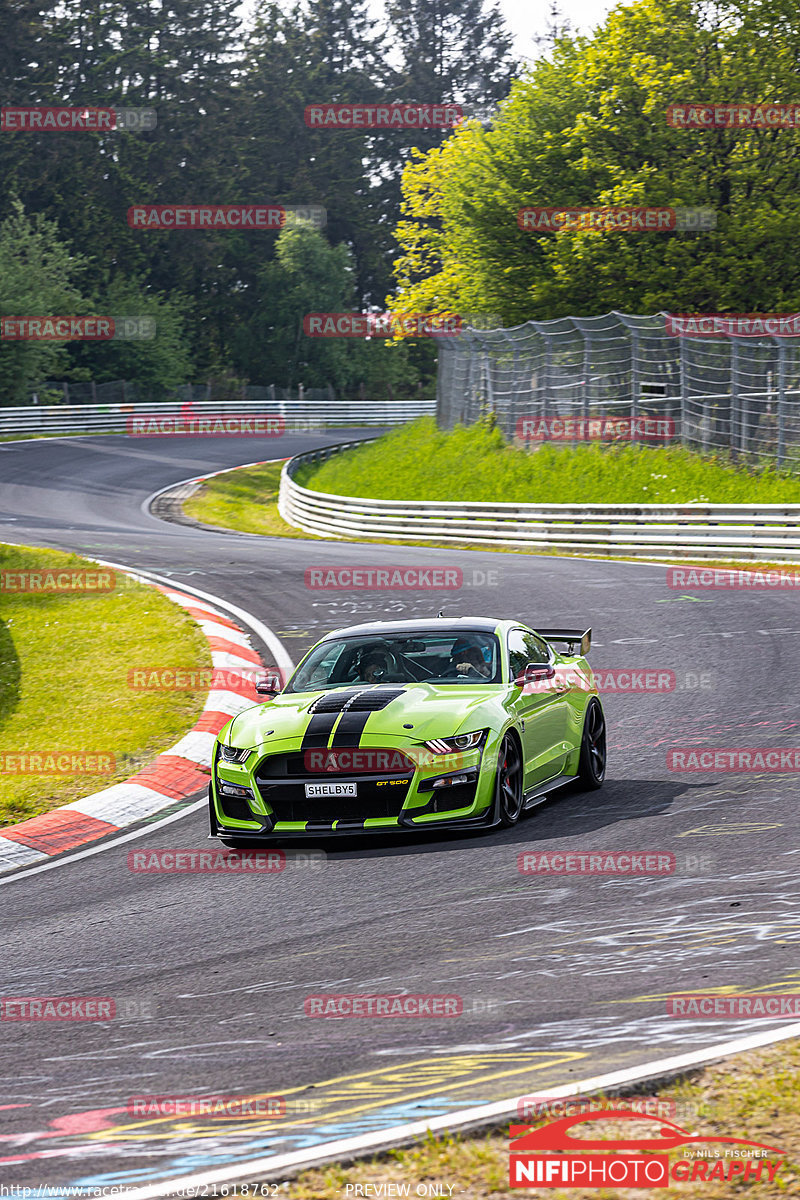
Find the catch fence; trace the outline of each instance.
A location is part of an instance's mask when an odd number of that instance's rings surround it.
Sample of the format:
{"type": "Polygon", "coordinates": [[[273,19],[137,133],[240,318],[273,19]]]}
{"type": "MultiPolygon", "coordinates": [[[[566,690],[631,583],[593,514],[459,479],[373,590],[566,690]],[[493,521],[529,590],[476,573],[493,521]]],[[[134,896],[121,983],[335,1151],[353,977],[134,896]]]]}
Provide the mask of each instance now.
{"type": "Polygon", "coordinates": [[[667,313],[645,316],[614,312],[594,317],[572,317],[529,322],[515,328],[467,329],[458,336],[440,340],[437,388],[437,421],[446,430],[458,423],[472,423],[491,412],[506,436],[528,442],[549,441],[575,443],[589,439],[634,441],[652,445],[678,443],[707,453],[721,451],[734,458],[768,462],[800,473],[800,339],[796,337],[753,335],[677,336],[667,332],[667,313]]]}

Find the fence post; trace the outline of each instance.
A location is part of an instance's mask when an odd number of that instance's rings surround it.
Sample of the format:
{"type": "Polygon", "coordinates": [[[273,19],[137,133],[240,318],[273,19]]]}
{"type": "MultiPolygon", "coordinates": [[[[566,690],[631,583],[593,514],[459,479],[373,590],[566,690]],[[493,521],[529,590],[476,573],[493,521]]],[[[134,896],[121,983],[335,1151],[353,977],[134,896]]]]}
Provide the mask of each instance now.
{"type": "Polygon", "coordinates": [[[542,397],[541,416],[545,422],[544,426],[545,436],[547,432],[547,427],[546,422],[549,416],[551,388],[551,371],[553,358],[552,349],[552,336],[548,333],[542,333],[545,341],[545,358],[543,370],[544,383],[542,397]]]}
{"type": "Polygon", "coordinates": [[[739,349],[738,340],[732,336],[729,340],[731,355],[731,401],[729,431],[729,443],[733,461],[738,461],[741,444],[741,434],[739,360],[739,349]]]}
{"type": "Polygon", "coordinates": [[[785,458],[786,442],[786,348],[784,340],[778,338],[778,385],[777,408],[777,468],[782,467],[785,458]]]}
{"type": "Polygon", "coordinates": [[[495,412],[494,394],[491,365],[489,346],[484,344],[482,359],[483,376],[485,381],[484,398],[481,415],[495,412]]]}
{"type": "Polygon", "coordinates": [[[689,378],[688,349],[686,337],[680,337],[680,441],[683,446],[687,446],[689,442],[687,427],[689,391],[689,378]]]}
{"type": "Polygon", "coordinates": [[[640,376],[638,359],[639,345],[638,332],[632,327],[629,331],[631,342],[631,438],[631,444],[639,439],[636,434],[639,412],[640,376]]]}
{"type": "Polygon", "coordinates": [[[591,373],[592,359],[592,348],[593,344],[585,329],[582,333],[584,341],[583,368],[583,394],[582,415],[583,421],[582,436],[585,440],[589,438],[589,427],[592,391],[592,377],[591,373]]]}

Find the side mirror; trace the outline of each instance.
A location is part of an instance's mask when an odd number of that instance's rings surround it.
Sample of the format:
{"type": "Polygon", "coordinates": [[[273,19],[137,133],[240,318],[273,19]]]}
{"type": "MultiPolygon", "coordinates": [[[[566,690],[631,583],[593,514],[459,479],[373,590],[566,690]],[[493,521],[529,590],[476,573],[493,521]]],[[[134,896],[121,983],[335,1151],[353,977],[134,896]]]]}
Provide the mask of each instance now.
{"type": "Polygon", "coordinates": [[[529,663],[521,673],[517,675],[514,681],[515,686],[523,687],[542,680],[552,679],[556,673],[555,668],[550,664],[537,664],[529,663]]]}
{"type": "Polygon", "coordinates": [[[255,690],[258,695],[269,696],[273,696],[277,694],[281,691],[281,682],[280,677],[276,674],[270,674],[259,677],[256,681],[255,686],[255,690]]]}

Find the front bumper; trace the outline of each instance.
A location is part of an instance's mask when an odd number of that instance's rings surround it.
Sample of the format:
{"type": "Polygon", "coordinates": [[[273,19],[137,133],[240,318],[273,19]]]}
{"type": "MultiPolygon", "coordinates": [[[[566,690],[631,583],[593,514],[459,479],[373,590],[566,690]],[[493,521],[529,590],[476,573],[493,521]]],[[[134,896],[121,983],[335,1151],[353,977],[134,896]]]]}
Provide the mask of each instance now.
{"type": "Polygon", "coordinates": [[[306,774],[295,770],[298,746],[271,747],[269,755],[254,751],[245,764],[230,764],[219,760],[215,749],[210,798],[213,807],[212,824],[217,836],[256,843],[268,840],[338,835],[404,833],[445,828],[480,828],[492,823],[494,790],[494,773],[485,771],[481,748],[458,756],[458,765],[446,757],[400,772],[306,774]],[[356,784],[355,797],[307,797],[305,785],[323,783],[356,784]],[[457,784],[434,787],[434,780],[458,778],[457,784]],[[223,790],[226,786],[246,795],[227,795],[223,790]]]}

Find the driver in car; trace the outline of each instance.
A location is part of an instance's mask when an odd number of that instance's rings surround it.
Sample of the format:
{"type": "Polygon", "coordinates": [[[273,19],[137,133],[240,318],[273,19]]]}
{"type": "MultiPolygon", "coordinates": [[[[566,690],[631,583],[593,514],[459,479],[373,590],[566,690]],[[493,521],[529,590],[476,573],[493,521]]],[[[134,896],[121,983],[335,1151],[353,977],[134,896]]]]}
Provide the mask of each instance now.
{"type": "Polygon", "coordinates": [[[361,661],[359,665],[359,674],[362,680],[369,683],[382,683],[388,678],[392,668],[388,653],[384,650],[376,649],[368,652],[361,661]]]}
{"type": "Polygon", "coordinates": [[[477,675],[487,679],[491,673],[490,666],[484,661],[481,649],[473,642],[457,642],[451,652],[450,663],[459,675],[477,675]]]}

